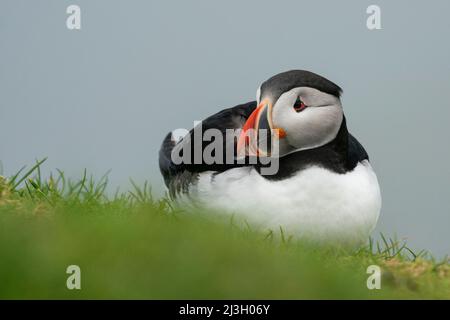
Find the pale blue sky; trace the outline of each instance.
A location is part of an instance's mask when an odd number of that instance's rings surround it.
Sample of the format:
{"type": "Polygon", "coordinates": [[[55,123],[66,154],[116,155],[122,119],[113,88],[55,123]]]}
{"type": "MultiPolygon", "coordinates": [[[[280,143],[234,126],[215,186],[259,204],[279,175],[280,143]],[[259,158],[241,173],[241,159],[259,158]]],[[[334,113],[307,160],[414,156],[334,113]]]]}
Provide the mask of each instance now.
{"type": "Polygon", "coordinates": [[[0,7],[0,157],[6,175],[12,174],[24,164],[32,164],[35,158],[49,157],[45,167],[47,171],[59,168],[74,176],[80,176],[86,167],[98,177],[111,168],[111,187],[129,188],[129,176],[138,181],[149,180],[158,195],[163,189],[157,166],[157,152],[163,136],[173,128],[190,128],[193,123],[221,109],[254,99],[256,89],[262,81],[274,74],[291,69],[305,69],[324,75],[344,88],[343,103],[349,127],[367,149],[380,181],[383,197],[383,210],[377,230],[407,238],[413,247],[430,249],[439,256],[450,252],[450,153],[448,140],[450,136],[450,41],[449,1],[263,1],[114,1],[108,0],[36,1],[1,0],[0,7]],[[82,31],[69,31],[66,27],[66,6],[77,3],[82,9],[82,31]],[[381,7],[382,30],[370,31],[366,28],[366,7],[374,3],[381,7]]]}

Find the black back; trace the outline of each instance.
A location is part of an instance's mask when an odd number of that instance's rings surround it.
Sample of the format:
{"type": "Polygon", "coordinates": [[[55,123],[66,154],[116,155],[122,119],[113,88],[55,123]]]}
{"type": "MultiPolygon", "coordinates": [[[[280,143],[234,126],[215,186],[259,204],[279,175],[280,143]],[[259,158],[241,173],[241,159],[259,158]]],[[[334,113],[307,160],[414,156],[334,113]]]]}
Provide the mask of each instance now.
{"type": "MultiPolygon", "coordinates": [[[[190,154],[191,156],[188,164],[174,164],[171,159],[171,153],[176,144],[171,139],[171,133],[166,135],[159,152],[159,166],[165,182],[172,196],[188,187],[188,183],[194,182],[200,172],[209,171],[214,171],[219,173],[235,167],[242,166],[246,164],[239,164],[236,159],[233,164],[226,164],[226,155],[224,151],[222,163],[209,164],[205,163],[202,158],[201,163],[194,163],[194,144],[190,142],[194,140],[194,128],[177,144],[187,144],[191,150],[190,154]]],[[[233,154],[237,154],[237,140],[229,142],[225,139],[226,133],[226,129],[241,129],[250,115],[256,109],[256,101],[252,101],[244,104],[238,105],[234,107],[225,109],[213,115],[202,121],[202,132],[212,128],[218,129],[222,133],[223,141],[223,150],[228,150],[226,143],[232,143],[233,154]]],[[[202,141],[202,152],[211,142],[207,141],[202,141]]]]}

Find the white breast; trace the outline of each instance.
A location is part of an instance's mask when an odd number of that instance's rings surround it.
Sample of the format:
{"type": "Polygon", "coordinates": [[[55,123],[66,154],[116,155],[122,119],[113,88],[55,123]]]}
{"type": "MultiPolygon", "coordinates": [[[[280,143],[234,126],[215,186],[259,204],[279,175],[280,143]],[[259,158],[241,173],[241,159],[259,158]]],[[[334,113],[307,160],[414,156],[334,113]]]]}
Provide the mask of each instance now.
{"type": "MultiPolygon", "coordinates": [[[[366,240],[375,226],[381,209],[381,197],[377,178],[368,161],[363,161],[352,171],[342,175],[319,167],[312,167],[301,171],[293,177],[279,181],[270,181],[261,176],[253,169],[248,167],[232,169],[216,175],[211,172],[201,173],[198,183],[190,187],[189,198],[191,204],[199,205],[217,212],[224,212],[244,219],[254,227],[260,229],[278,231],[281,225],[286,234],[321,242],[328,241],[351,245],[358,244],[366,240]]],[[[182,202],[186,204],[187,197],[182,202]]]]}

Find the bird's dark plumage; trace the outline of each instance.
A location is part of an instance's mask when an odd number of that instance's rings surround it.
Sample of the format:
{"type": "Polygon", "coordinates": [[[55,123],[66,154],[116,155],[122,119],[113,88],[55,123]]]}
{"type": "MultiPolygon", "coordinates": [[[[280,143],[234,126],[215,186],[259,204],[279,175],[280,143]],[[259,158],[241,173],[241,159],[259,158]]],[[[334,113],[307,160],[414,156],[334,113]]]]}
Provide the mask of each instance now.
{"type": "MultiPolygon", "coordinates": [[[[202,158],[200,163],[194,163],[194,144],[189,142],[194,140],[194,128],[179,142],[181,144],[188,143],[191,150],[191,161],[187,164],[174,164],[171,158],[172,151],[175,146],[171,133],[167,134],[162,144],[159,154],[159,162],[160,170],[164,178],[165,183],[169,190],[180,191],[187,184],[196,179],[198,173],[206,171],[210,171],[222,172],[233,167],[242,166],[242,164],[238,164],[237,161],[233,164],[226,164],[226,155],[224,151],[222,164],[206,164],[202,158]]],[[[226,129],[240,129],[256,107],[256,101],[241,104],[234,107],[225,109],[209,117],[202,121],[202,131],[213,128],[218,130],[222,133],[223,139],[223,150],[227,150],[226,142],[226,129]]],[[[210,142],[206,141],[202,141],[202,151],[210,142]]],[[[236,154],[236,141],[232,141],[233,145],[234,154],[236,154]]]]}
{"type": "Polygon", "coordinates": [[[335,96],[340,97],[342,90],[339,86],[327,79],[310,71],[300,70],[293,70],[281,73],[274,76],[265,81],[261,86],[261,92],[264,93],[269,88],[272,96],[274,100],[277,100],[281,94],[290,90],[296,87],[310,87],[335,96]]]}

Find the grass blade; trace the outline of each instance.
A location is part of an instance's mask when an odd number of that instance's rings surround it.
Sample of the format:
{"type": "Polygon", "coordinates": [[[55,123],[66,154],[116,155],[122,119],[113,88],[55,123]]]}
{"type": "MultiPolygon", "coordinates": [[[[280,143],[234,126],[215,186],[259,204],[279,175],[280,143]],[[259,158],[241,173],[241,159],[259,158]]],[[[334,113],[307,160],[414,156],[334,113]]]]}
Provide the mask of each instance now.
{"type": "MultiPolygon", "coordinates": [[[[45,158],[39,161],[29,170],[12,186],[13,191],[14,190],[26,179],[38,168],[39,168],[41,164],[45,162],[47,159],[47,157],[45,157],[45,158]]],[[[16,175],[15,179],[17,177],[17,173],[16,175]]]]}

